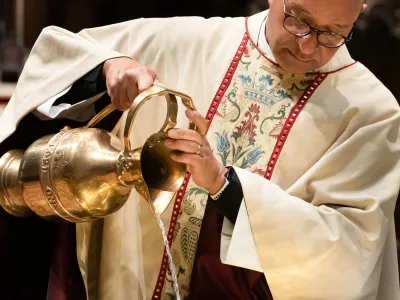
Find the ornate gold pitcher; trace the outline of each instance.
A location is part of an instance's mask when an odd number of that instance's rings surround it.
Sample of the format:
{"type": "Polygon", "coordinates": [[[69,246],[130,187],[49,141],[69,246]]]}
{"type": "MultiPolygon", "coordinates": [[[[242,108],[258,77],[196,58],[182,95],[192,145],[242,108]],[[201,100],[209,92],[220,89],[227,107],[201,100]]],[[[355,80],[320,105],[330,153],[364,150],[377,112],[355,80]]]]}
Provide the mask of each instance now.
{"type": "MultiPolygon", "coordinates": [[[[163,140],[168,130],[175,127],[178,109],[176,96],[180,97],[185,107],[194,110],[193,100],[187,95],[159,86],[154,86],[139,95],[134,101],[128,113],[124,130],[124,143],[115,135],[105,130],[92,128],[116,108],[111,104],[92,119],[85,127],[73,129],[66,127],[57,134],[45,136],[34,142],[26,151],[12,150],[3,155],[0,161],[0,205],[11,215],[22,217],[34,213],[46,219],[65,220],[72,222],[84,222],[105,217],[119,210],[126,202],[133,187],[150,203],[156,215],[160,215],[166,208],[183,181],[186,170],[186,165],[173,161],[170,157],[171,150],[164,146],[163,140]],[[160,131],[150,136],[142,147],[132,151],[130,141],[131,129],[139,109],[145,102],[155,96],[165,96],[167,103],[167,117],[160,131]]],[[[189,128],[197,130],[191,121],[189,128]]]]}

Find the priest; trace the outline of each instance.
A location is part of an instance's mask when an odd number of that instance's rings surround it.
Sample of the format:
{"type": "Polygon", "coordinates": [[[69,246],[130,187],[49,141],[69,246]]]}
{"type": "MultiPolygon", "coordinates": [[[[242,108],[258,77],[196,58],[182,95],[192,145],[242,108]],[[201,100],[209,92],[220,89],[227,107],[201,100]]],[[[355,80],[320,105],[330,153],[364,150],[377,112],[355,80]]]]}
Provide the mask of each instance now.
{"type": "MultiPolygon", "coordinates": [[[[193,96],[197,111],[186,111],[180,106],[178,121],[182,126],[169,131],[165,144],[175,151],[173,159],[187,164],[189,172],[162,218],[167,227],[167,236],[178,277],[179,295],[175,292],[161,233],[148,205],[134,190],[123,209],[104,220],[76,225],[76,255],[88,299],[372,299],[396,299],[400,297],[393,218],[395,204],[400,185],[400,110],[395,98],[364,66],[350,57],[345,45],[352,37],[355,22],[365,6],[362,0],[270,0],[270,10],[245,18],[198,18],[140,19],[99,28],[87,29],[75,34],[54,26],[44,29],[33,48],[12,98],[0,120],[0,141],[9,140],[26,118],[34,118],[43,124],[60,120],[84,122],[94,115],[99,105],[111,101],[122,111],[128,109],[139,92],[160,83],[193,96]],[[198,131],[185,130],[188,119],[198,124],[198,131]]],[[[164,113],[162,102],[153,100],[148,102],[136,122],[131,137],[134,144],[141,146],[164,113]]],[[[49,277],[52,283],[62,277],[62,268],[49,277]]],[[[47,299],[61,299],[58,294],[49,289],[47,299]]],[[[63,247],[57,257],[69,256],[68,247],[63,247]]]]}

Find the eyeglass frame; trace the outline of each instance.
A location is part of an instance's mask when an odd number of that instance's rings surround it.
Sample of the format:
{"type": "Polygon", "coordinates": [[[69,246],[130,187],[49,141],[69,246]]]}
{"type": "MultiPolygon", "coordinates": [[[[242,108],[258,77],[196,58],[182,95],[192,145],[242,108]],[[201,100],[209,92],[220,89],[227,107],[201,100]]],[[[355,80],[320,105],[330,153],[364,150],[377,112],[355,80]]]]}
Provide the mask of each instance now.
{"type": "Polygon", "coordinates": [[[328,31],[318,30],[320,29],[315,28],[309,24],[303,19],[296,16],[287,12],[286,9],[286,5],[285,0],[283,0],[283,10],[285,17],[282,24],[285,30],[289,33],[294,35],[298,37],[304,37],[310,35],[313,31],[317,33],[317,40],[318,44],[324,47],[331,48],[338,48],[342,46],[346,43],[352,40],[352,39],[356,24],[356,22],[354,23],[352,28],[348,36],[347,37],[339,34],[328,31]],[[292,17],[303,23],[309,27],[309,31],[307,33],[303,34],[298,34],[291,32],[286,28],[285,23],[288,17],[292,17]],[[319,36],[323,34],[326,34],[339,36],[343,38],[343,43],[336,46],[329,46],[322,44],[319,40],[319,36]]]}

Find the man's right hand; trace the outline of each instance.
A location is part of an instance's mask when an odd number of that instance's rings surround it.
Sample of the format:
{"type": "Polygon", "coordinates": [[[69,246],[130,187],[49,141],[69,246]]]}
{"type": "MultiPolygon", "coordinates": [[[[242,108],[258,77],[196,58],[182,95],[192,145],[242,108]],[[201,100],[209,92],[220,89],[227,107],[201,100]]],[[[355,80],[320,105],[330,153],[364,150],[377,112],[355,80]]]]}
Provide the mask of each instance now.
{"type": "Polygon", "coordinates": [[[118,110],[124,111],[130,108],[134,99],[143,91],[153,86],[153,84],[159,82],[156,73],[152,70],[142,65],[133,59],[126,57],[119,57],[105,61],[103,68],[103,73],[105,77],[108,95],[110,96],[112,102],[118,110]]]}

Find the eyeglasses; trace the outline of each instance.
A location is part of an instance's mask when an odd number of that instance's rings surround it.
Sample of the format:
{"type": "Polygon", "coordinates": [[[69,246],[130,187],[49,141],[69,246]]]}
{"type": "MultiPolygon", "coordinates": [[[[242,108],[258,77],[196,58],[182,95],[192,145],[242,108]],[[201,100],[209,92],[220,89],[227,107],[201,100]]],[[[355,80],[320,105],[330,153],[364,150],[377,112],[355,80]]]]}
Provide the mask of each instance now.
{"type": "Polygon", "coordinates": [[[283,4],[285,19],[284,17],[283,26],[286,31],[298,37],[304,37],[312,33],[312,31],[317,32],[317,40],[320,45],[330,48],[336,48],[340,47],[347,42],[349,42],[352,38],[355,27],[355,23],[354,22],[353,27],[347,37],[332,32],[319,30],[315,28],[310,25],[305,21],[303,19],[299,18],[294,15],[287,12],[286,9],[285,0],[283,0],[283,4]]]}

